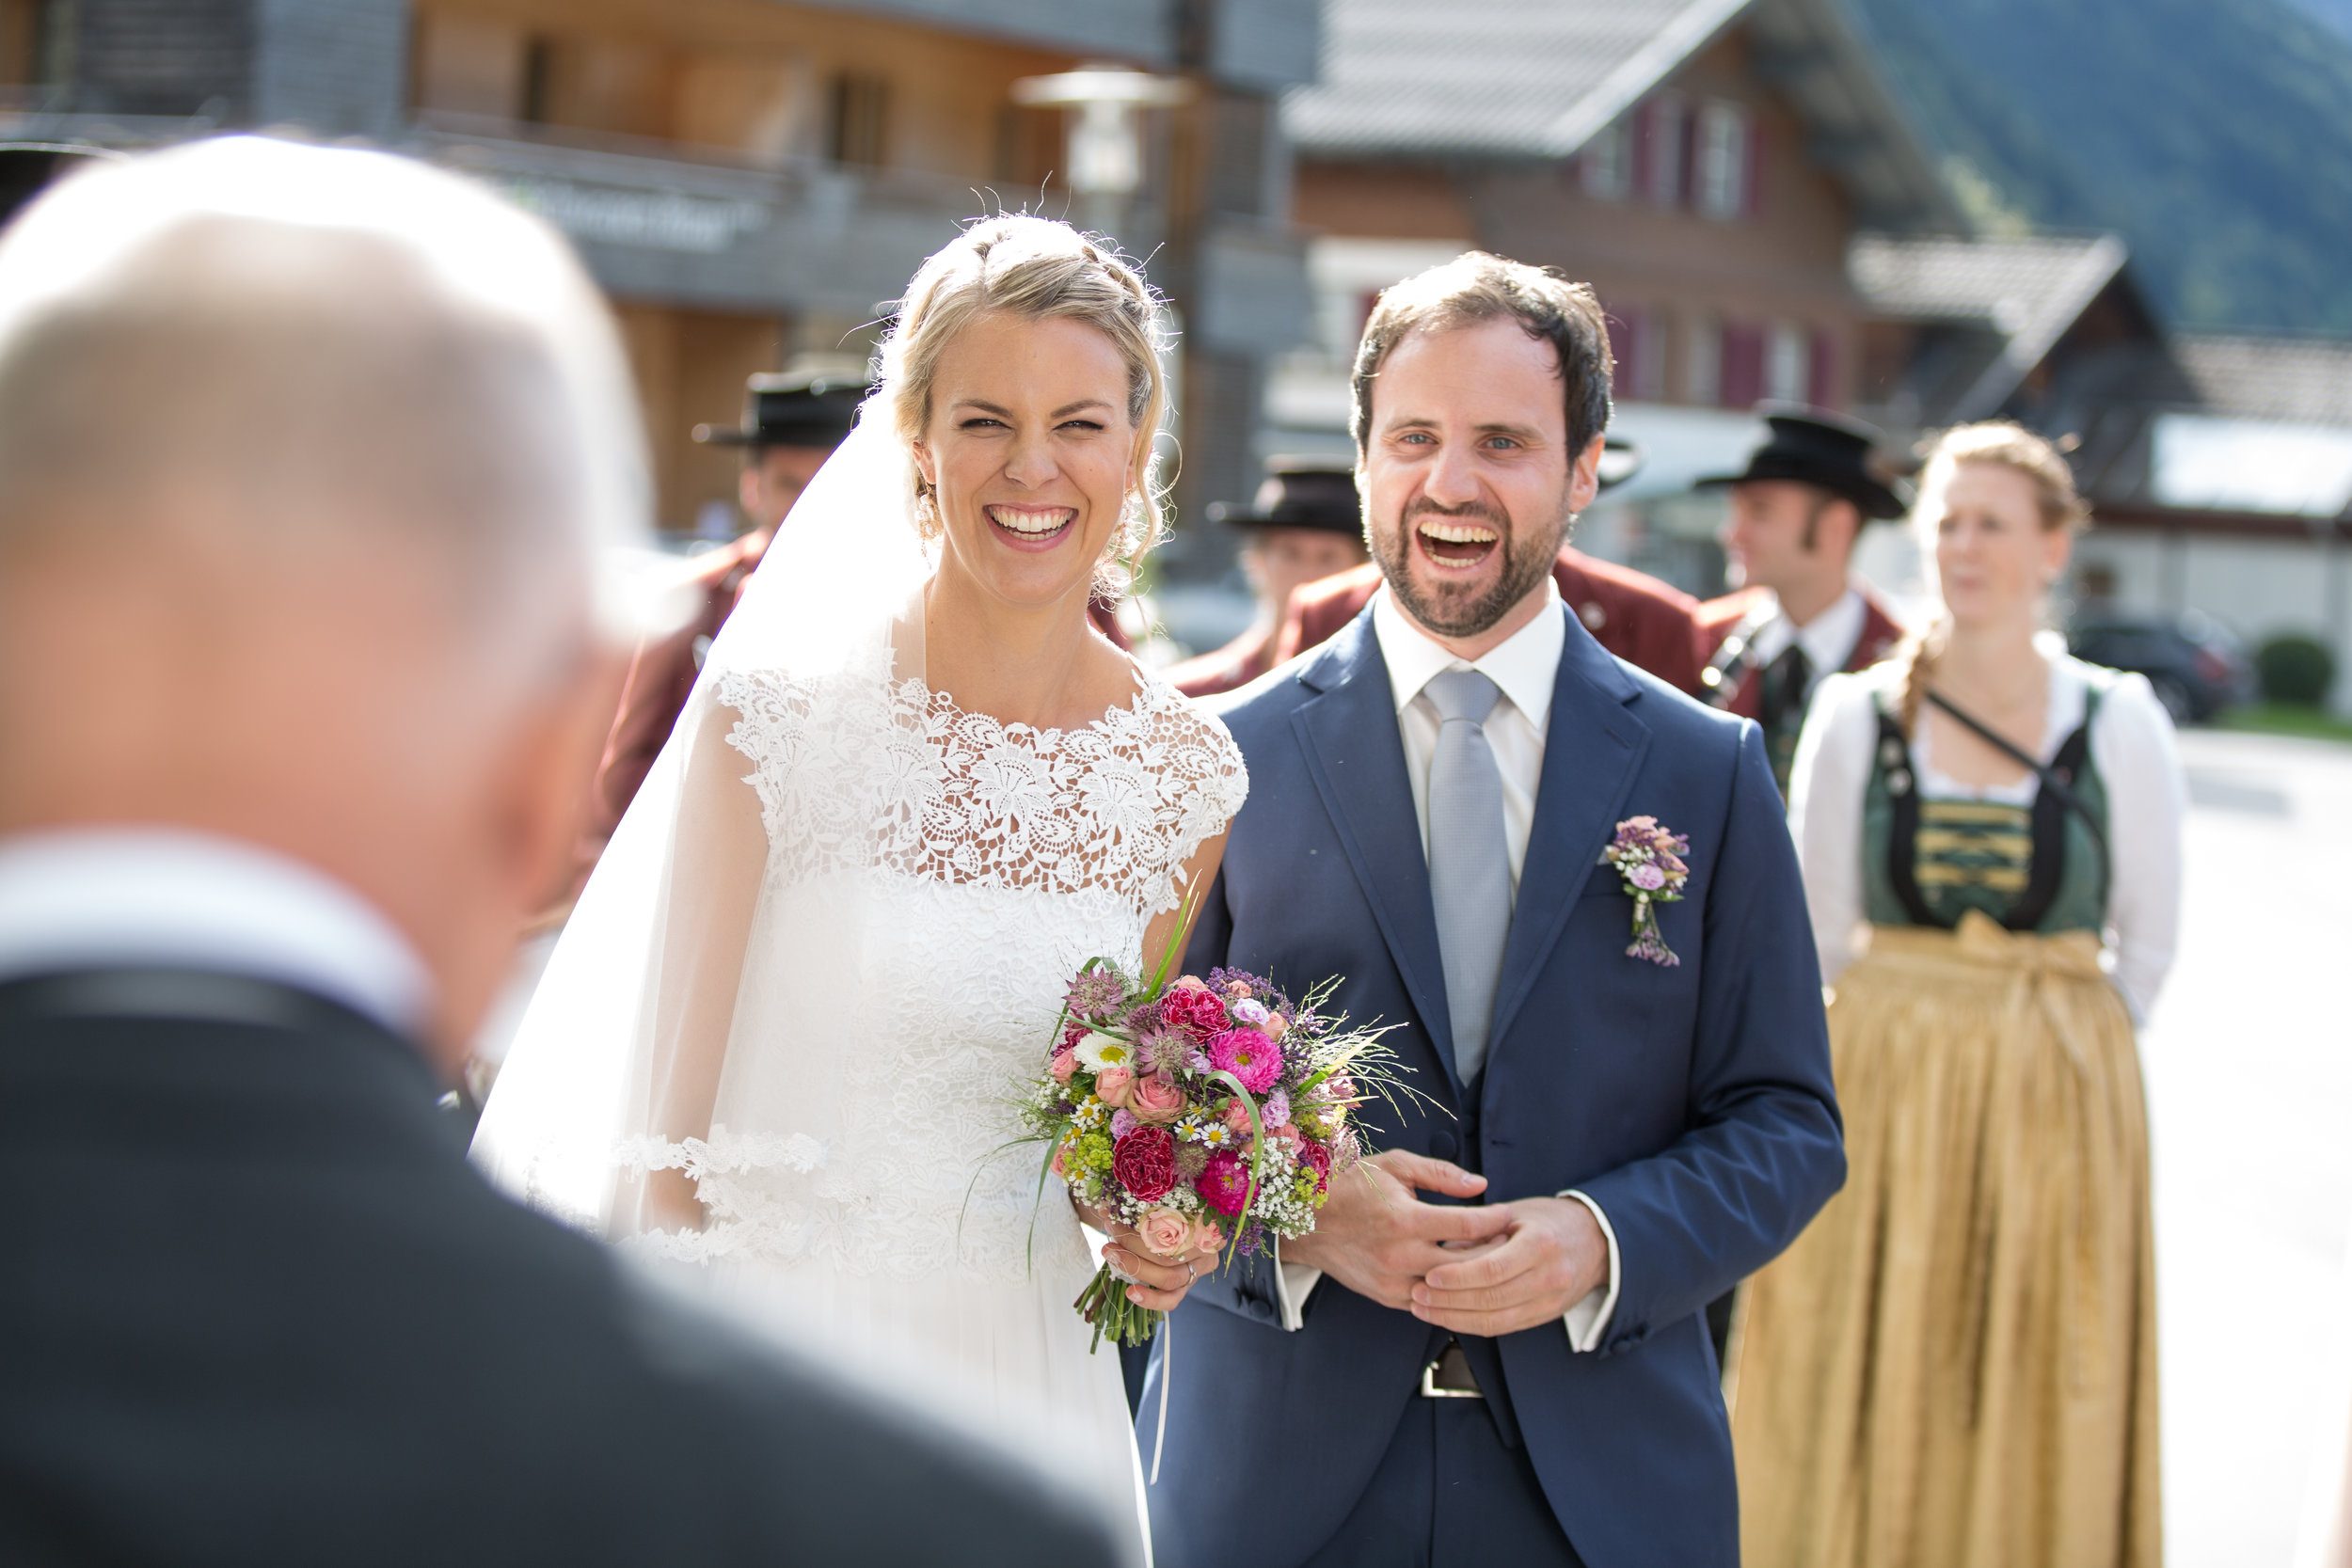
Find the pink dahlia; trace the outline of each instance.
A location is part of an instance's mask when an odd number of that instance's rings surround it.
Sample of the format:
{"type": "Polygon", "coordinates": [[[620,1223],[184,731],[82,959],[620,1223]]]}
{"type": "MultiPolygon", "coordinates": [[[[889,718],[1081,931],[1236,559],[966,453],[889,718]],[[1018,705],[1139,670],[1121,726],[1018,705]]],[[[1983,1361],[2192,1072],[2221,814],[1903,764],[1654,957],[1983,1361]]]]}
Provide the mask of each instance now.
{"type": "Polygon", "coordinates": [[[1233,1153],[1220,1153],[1212,1157],[1200,1176],[1195,1179],[1194,1186],[1203,1200],[1213,1211],[1229,1217],[1240,1214],[1248,1203],[1250,1180],[1248,1164],[1233,1153]]]}
{"type": "Polygon", "coordinates": [[[1216,1069],[1230,1072],[1252,1094],[1262,1094],[1273,1087],[1279,1076],[1283,1061],[1280,1047],[1257,1029],[1229,1029],[1207,1041],[1207,1054],[1216,1069]]]}
{"type": "Polygon", "coordinates": [[[1160,1009],[1164,1024],[1181,1029],[1197,1039],[1205,1041],[1231,1026],[1225,1006],[1218,998],[1204,990],[1184,988],[1171,990],[1161,999],[1160,1009]]]}

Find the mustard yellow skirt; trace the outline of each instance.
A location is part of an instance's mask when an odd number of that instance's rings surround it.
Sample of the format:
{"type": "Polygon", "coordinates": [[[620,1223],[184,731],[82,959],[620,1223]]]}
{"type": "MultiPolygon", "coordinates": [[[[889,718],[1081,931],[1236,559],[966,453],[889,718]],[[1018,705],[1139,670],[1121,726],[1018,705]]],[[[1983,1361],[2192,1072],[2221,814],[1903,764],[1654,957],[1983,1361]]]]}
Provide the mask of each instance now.
{"type": "Polygon", "coordinates": [[[1868,952],[1839,979],[1828,1017],[1850,1169],[1846,1186],[1787,1253],[1750,1282],[1729,1359],[1746,1568],[2149,1568],[2161,1562],[2153,1281],[2145,1104],[2133,1026],[2088,934],[2014,935],[1974,914],[1955,933],[1880,927],[1868,952]]]}

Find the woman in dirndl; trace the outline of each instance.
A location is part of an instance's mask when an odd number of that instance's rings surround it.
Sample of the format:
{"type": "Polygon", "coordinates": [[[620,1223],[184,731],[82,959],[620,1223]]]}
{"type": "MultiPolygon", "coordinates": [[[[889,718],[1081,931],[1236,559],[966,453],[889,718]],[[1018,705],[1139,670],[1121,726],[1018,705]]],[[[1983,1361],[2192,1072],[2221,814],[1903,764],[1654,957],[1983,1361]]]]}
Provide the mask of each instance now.
{"type": "Polygon", "coordinates": [[[1790,807],[1821,958],[1850,1167],[1847,1185],[1787,1254],[1753,1279],[1739,1329],[1732,1384],[1745,1561],[1753,1568],[2153,1568],[2161,1556],[2149,1148],[2136,1034],[2174,957],[2185,789],[2169,717],[2144,678],[2074,661],[2042,627],[2046,604],[2086,515],[2065,459],[2048,441],[1998,422],[1951,430],[1931,449],[1914,517],[1941,594],[1933,623],[1883,665],[1824,682],[1799,746],[1790,807]]]}

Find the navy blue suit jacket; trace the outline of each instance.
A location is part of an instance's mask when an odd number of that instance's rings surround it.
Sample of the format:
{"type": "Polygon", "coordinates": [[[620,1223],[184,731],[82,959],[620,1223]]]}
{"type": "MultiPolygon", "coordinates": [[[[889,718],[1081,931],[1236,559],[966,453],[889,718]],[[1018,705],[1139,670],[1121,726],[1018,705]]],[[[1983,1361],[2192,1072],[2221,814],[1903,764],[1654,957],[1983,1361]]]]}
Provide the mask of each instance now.
{"type": "MultiPolygon", "coordinates": [[[[1186,957],[1191,974],[1223,963],[1267,975],[1295,992],[1336,974],[1349,1018],[1402,1024],[1390,1037],[1439,1110],[1373,1108],[1370,1144],[1444,1157],[1484,1173],[1495,1201],[1581,1189],[1606,1212],[1620,1246],[1620,1292],[1602,1345],[1576,1354],[1558,1321],[1498,1338],[1463,1341],[1506,1442],[1523,1442],[1555,1513],[1591,1568],[1738,1562],[1737,1504],[1729,1431],[1702,1308],[1785,1248],[1844,1180],[1815,948],[1785,816],[1756,724],[1708,709],[1603,652],[1573,615],[1567,623],[1536,802],[1483,1074],[1473,1097],[1455,1078],[1438,939],[1390,680],[1368,610],[1331,642],[1232,695],[1221,711],[1249,765],[1250,789],[1186,957]],[[1599,857],[1619,820],[1642,814],[1690,838],[1685,898],[1659,911],[1676,968],[1628,957],[1631,902],[1599,857]]],[[[1260,1258],[1201,1281],[1176,1316],[1165,1458],[1152,1510],[1158,1560],[1172,1568],[1229,1560],[1233,1528],[1247,1528],[1254,1562],[1298,1562],[1343,1521],[1382,1456],[1443,1332],[1325,1279],[1309,1300],[1302,1332],[1279,1329],[1270,1261],[1260,1258]],[[1271,1483],[1288,1500],[1238,1525],[1222,1503],[1271,1483]]],[[[1149,1455],[1156,1427],[1158,1387],[1147,1390],[1138,1432],[1149,1455]]]]}

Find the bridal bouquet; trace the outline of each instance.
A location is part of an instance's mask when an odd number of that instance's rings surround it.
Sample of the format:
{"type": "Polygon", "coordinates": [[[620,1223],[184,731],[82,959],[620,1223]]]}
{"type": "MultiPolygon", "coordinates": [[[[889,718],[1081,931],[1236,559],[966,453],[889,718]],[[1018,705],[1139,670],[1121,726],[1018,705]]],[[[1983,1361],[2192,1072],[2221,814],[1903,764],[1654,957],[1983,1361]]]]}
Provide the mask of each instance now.
{"type": "MultiPolygon", "coordinates": [[[[1221,1250],[1226,1260],[1311,1231],[1332,1178],[1362,1156],[1351,1116],[1369,1090],[1387,1099],[1404,1086],[1383,1030],[1352,1030],[1322,1009],[1339,982],[1327,979],[1295,1002],[1264,978],[1227,968],[1165,982],[1161,980],[1143,985],[1105,959],[1090,960],[1070,983],[1042,1070],[1022,1103],[1028,1131],[1047,1145],[1046,1173],[1060,1179],[1081,1203],[1133,1227],[1151,1250],[1172,1257],[1190,1245],[1221,1250]]],[[[1136,1346],[1150,1339],[1166,1314],[1130,1302],[1106,1262],[1073,1304],[1102,1338],[1136,1346]]]]}

